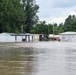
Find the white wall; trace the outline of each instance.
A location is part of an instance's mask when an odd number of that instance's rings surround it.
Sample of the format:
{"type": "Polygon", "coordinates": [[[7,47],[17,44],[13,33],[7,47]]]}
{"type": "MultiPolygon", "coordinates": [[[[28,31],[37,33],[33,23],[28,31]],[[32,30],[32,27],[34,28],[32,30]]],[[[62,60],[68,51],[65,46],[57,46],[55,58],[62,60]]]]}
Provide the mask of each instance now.
{"type": "Polygon", "coordinates": [[[15,36],[0,36],[0,42],[22,42],[22,36],[17,36],[17,40],[15,40],[15,36]]]}
{"type": "MultiPolygon", "coordinates": [[[[23,36],[12,36],[6,35],[8,36],[4,35],[2,36],[0,36],[0,42],[22,42],[23,36]]],[[[26,38],[26,42],[31,42],[32,40],[32,35],[31,37],[30,35],[28,39],[28,35],[26,38]]],[[[34,41],[34,37],[33,35],[33,39],[34,41]]],[[[24,37],[25,37],[25,36],[24,35],[24,37]]]]}
{"type": "Polygon", "coordinates": [[[76,42],[76,35],[72,35],[72,40],[70,41],[76,42]]]}
{"type": "Polygon", "coordinates": [[[32,36],[30,36],[30,41],[32,41],[32,36]]]}
{"type": "Polygon", "coordinates": [[[30,42],[34,41],[34,36],[30,36],[32,35],[26,37],[26,42],[30,42]],[[33,38],[32,39],[32,37],[33,37],[33,38]]]}
{"type": "Polygon", "coordinates": [[[15,42],[15,37],[13,36],[0,36],[0,42],[15,42]]]}
{"type": "Polygon", "coordinates": [[[37,34],[34,35],[34,40],[37,41],[39,41],[39,35],[37,34]]]}
{"type": "Polygon", "coordinates": [[[17,36],[17,41],[15,42],[22,42],[22,36],[17,36]]]}
{"type": "Polygon", "coordinates": [[[60,40],[63,41],[75,42],[76,42],[76,35],[71,34],[73,35],[66,34],[68,35],[60,35],[60,40]]]}

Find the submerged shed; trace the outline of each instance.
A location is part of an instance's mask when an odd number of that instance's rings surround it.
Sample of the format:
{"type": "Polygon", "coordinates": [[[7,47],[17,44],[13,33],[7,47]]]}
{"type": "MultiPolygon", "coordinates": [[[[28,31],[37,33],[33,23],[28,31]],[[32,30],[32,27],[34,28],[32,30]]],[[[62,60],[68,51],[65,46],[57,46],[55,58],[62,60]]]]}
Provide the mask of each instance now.
{"type": "Polygon", "coordinates": [[[32,34],[21,34],[9,33],[1,33],[0,36],[0,42],[24,42],[22,41],[27,42],[35,41],[34,40],[34,35],[32,34]]]}
{"type": "Polygon", "coordinates": [[[25,34],[21,34],[17,35],[22,37],[22,41],[26,42],[30,42],[34,41],[34,35],[32,34],[27,33],[25,34]]]}
{"type": "Polygon", "coordinates": [[[67,41],[76,42],[76,32],[63,32],[65,33],[61,33],[60,36],[60,40],[63,41],[67,41]]]}
{"type": "Polygon", "coordinates": [[[17,37],[17,34],[13,33],[1,33],[0,36],[0,42],[21,42],[21,40],[22,42],[21,37],[17,37]]]}
{"type": "Polygon", "coordinates": [[[42,41],[44,38],[44,34],[32,34],[28,33],[22,34],[24,33],[19,34],[11,33],[1,33],[0,36],[0,42],[27,42],[38,41],[42,41]]]}
{"type": "Polygon", "coordinates": [[[60,39],[60,35],[49,34],[49,38],[50,40],[54,40],[59,41],[60,39]]]}

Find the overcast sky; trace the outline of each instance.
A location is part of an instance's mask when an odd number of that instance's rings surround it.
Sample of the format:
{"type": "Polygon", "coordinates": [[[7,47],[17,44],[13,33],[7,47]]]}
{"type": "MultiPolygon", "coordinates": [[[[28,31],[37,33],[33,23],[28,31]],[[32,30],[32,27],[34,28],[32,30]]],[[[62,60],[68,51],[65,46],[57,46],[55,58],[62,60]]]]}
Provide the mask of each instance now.
{"type": "Polygon", "coordinates": [[[41,21],[45,21],[44,20],[48,23],[58,23],[58,24],[62,22],[64,22],[64,21],[68,16],[69,15],[76,15],[76,0],[36,0],[36,3],[39,5],[40,9],[39,7],[39,11],[38,15],[41,21]]]}

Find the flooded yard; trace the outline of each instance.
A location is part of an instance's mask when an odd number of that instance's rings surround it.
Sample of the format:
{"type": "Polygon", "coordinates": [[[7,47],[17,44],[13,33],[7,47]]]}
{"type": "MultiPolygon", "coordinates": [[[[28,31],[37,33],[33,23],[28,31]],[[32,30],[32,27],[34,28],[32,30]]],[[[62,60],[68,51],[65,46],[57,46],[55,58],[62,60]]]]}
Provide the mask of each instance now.
{"type": "Polygon", "coordinates": [[[10,44],[12,45],[8,44],[3,44],[1,45],[0,43],[0,75],[76,75],[76,43],[74,42],[55,42],[49,41],[51,42],[40,42],[26,43],[22,43],[10,44]]]}

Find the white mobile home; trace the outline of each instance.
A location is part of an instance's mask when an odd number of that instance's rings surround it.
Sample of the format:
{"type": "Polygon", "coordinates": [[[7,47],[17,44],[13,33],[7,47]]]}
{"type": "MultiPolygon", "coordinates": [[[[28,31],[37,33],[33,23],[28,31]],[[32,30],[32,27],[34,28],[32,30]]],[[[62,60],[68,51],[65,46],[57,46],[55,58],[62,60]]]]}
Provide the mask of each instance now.
{"type": "Polygon", "coordinates": [[[60,41],[65,41],[76,42],[76,32],[63,32],[65,33],[61,33],[60,36],[60,41]]]}
{"type": "Polygon", "coordinates": [[[34,41],[43,41],[44,39],[44,34],[34,34],[34,41]]]}
{"type": "Polygon", "coordinates": [[[25,34],[20,34],[16,36],[21,36],[22,37],[22,41],[26,42],[30,42],[34,41],[34,35],[32,34],[27,33],[25,34]]]}
{"type": "Polygon", "coordinates": [[[18,34],[12,33],[1,33],[0,36],[0,42],[21,42],[22,40],[21,41],[22,37],[16,35],[18,34]]]}
{"type": "Polygon", "coordinates": [[[9,33],[1,33],[0,36],[0,42],[24,42],[22,41],[27,42],[35,41],[34,40],[34,35],[32,34],[21,34],[9,33]]]}
{"type": "Polygon", "coordinates": [[[50,40],[54,40],[59,41],[60,39],[60,35],[49,34],[49,38],[50,40]]]}

